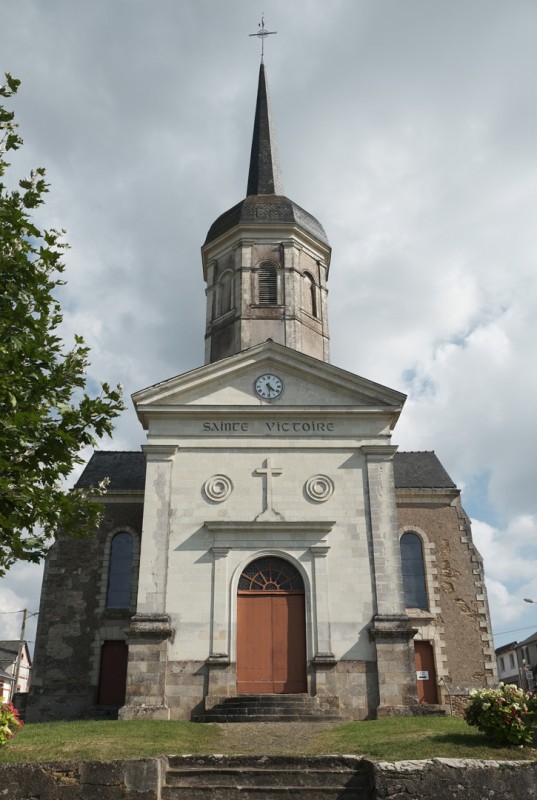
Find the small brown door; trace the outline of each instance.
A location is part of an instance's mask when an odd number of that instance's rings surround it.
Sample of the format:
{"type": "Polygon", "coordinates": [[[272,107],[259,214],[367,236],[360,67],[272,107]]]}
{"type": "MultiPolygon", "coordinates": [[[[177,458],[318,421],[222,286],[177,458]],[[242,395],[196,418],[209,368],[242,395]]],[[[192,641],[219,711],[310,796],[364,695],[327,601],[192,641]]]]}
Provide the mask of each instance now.
{"type": "Polygon", "coordinates": [[[125,702],[128,654],[128,647],[124,641],[114,641],[110,640],[103,643],[101,651],[101,660],[98,697],[97,701],[98,705],[122,706],[125,702]]]}
{"type": "Polygon", "coordinates": [[[280,559],[266,557],[253,562],[246,569],[240,579],[237,607],[237,692],[259,694],[299,693],[307,691],[306,663],[305,613],[303,583],[298,571],[290,564],[280,559]]]}
{"type": "Polygon", "coordinates": [[[434,652],[431,642],[425,641],[415,641],[415,654],[416,672],[418,695],[419,702],[430,704],[438,704],[438,698],[435,665],[434,664],[434,652]]]}

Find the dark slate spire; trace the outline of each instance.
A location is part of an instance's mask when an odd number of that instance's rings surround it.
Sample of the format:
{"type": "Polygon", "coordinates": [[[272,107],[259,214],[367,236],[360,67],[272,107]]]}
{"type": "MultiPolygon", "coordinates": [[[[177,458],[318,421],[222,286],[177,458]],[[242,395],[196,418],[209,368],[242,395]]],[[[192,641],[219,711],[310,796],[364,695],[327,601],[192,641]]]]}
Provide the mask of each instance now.
{"type": "Polygon", "coordinates": [[[275,135],[272,120],[265,76],[264,64],[262,62],[260,66],[258,89],[254,125],[247,190],[247,196],[258,195],[283,195],[283,186],[280,172],[275,135]]]}

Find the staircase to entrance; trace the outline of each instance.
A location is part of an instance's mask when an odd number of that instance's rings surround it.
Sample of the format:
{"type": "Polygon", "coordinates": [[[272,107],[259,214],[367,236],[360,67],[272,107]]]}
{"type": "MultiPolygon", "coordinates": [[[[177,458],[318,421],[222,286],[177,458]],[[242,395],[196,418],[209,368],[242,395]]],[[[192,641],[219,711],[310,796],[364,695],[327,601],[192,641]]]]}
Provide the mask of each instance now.
{"type": "Polygon", "coordinates": [[[370,800],[373,796],[373,774],[371,764],[357,757],[327,756],[306,758],[255,756],[169,756],[165,782],[161,790],[162,800],[252,800],[278,800],[292,796],[296,800],[370,800]]]}
{"type": "Polygon", "coordinates": [[[299,694],[282,694],[270,695],[264,694],[240,695],[223,699],[218,703],[192,718],[195,722],[320,722],[342,720],[336,705],[336,698],[323,698],[325,706],[321,706],[318,698],[301,693],[299,694]]]}

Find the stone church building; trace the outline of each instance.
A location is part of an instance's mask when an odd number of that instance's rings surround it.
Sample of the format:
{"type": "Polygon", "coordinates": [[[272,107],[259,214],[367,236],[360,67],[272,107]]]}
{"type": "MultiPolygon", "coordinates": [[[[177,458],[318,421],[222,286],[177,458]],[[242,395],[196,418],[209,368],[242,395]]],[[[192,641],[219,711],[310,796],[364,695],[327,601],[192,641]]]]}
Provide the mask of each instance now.
{"type": "Polygon", "coordinates": [[[211,225],[201,252],[207,297],[205,366],[134,393],[133,401],[146,437],[140,452],[95,452],[76,486],[88,488],[109,477],[102,524],[91,540],[57,540],[46,561],[28,717],[32,720],[109,716],[169,719],[215,718],[232,698],[243,699],[242,712],[255,718],[254,704],[267,695],[299,699],[307,713],[357,719],[420,711],[420,706],[447,707],[451,695],[495,680],[495,663],[482,565],[457,488],[433,452],[398,452],[391,435],[404,405],[405,395],[329,364],[327,289],[332,251],[321,223],[282,193],[264,71],[261,64],[246,198],[224,213],[211,225]]]}

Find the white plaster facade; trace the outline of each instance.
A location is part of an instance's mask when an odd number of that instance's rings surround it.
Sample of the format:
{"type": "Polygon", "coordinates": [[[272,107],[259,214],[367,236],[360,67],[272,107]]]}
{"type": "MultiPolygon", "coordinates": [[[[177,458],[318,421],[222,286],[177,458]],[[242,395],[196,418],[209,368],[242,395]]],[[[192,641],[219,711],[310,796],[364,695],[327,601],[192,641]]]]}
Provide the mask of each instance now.
{"type": "MultiPolygon", "coordinates": [[[[236,604],[238,576],[248,562],[264,554],[279,555],[294,564],[304,578],[309,691],[317,695],[326,676],[313,668],[317,661],[332,668],[336,663],[373,668],[378,659],[377,644],[371,633],[374,618],[397,618],[397,627],[406,632],[392,466],[391,430],[405,401],[403,395],[270,341],[229,358],[137,393],[133,398],[140,418],[147,431],[147,471],[137,611],[132,628],[137,642],[136,621],[144,631],[158,618],[167,620],[166,660],[191,666],[192,674],[203,664],[229,664],[227,685],[210,686],[208,695],[233,694],[233,668],[236,657],[236,604]],[[257,376],[269,372],[278,375],[285,388],[278,401],[261,401],[253,389],[257,376]]],[[[133,706],[159,706],[162,712],[183,715],[167,699],[130,697],[122,716],[134,715],[133,706]]],[[[339,698],[363,716],[371,712],[366,697],[339,698]]],[[[404,705],[401,686],[387,685],[386,705],[404,705]]]]}

